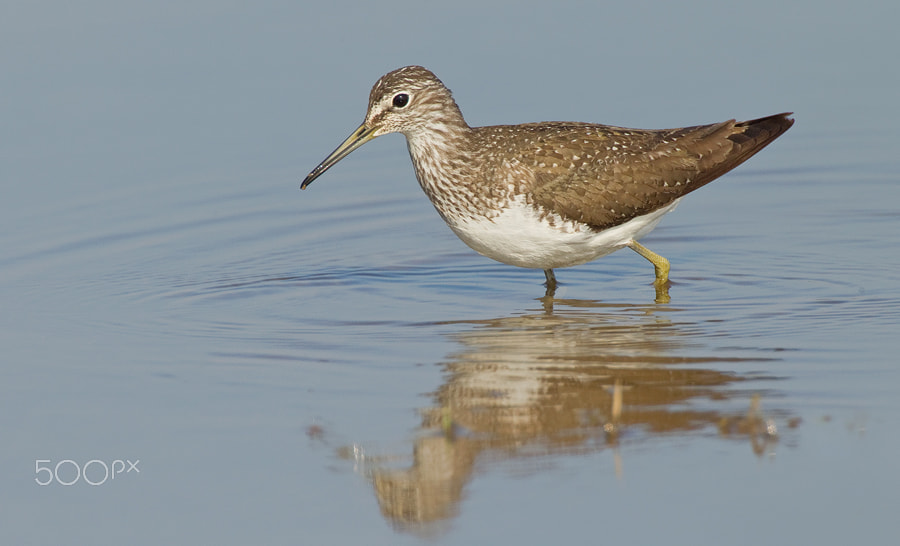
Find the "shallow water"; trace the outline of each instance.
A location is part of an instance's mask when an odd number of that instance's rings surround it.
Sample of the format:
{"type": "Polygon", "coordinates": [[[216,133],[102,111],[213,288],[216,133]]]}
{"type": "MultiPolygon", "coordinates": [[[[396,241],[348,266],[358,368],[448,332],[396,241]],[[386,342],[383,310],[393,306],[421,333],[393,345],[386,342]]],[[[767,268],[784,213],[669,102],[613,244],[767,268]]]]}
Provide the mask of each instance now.
{"type": "MultiPolygon", "coordinates": [[[[128,118],[102,117],[81,138],[30,138],[56,118],[60,132],[76,134],[86,121],[40,110],[47,88],[34,83],[34,102],[12,124],[26,128],[9,153],[0,218],[0,432],[0,536],[9,544],[310,543],[544,543],[604,538],[635,543],[811,543],[889,543],[896,534],[900,479],[896,461],[900,333],[900,164],[895,157],[898,112],[883,101],[892,79],[872,83],[873,115],[838,131],[828,123],[829,101],[807,93],[819,83],[793,79],[778,108],[797,107],[797,126],[744,166],[684,200],[643,243],[672,260],[670,303],[654,303],[651,265],[627,249],[581,267],[556,271],[561,285],[552,301],[543,297],[543,273],[504,266],[477,255],[452,236],[416,185],[401,137],[386,137],[364,147],[301,194],[298,181],[359,122],[373,72],[370,66],[358,88],[299,96],[330,112],[351,105],[355,110],[290,133],[275,120],[292,101],[249,84],[242,92],[263,103],[253,122],[271,130],[272,151],[207,128],[198,140],[192,109],[135,129],[128,118]],[[137,468],[106,479],[103,470],[119,459],[137,468]]],[[[207,28],[190,12],[173,20],[109,14],[110,21],[132,26],[141,42],[156,25],[188,34],[207,28]]],[[[460,79],[464,113],[500,103],[500,91],[460,79]]],[[[208,7],[218,37],[248,13],[208,7]]],[[[210,76],[188,75],[187,90],[199,96],[222,72],[213,66],[210,76]]],[[[250,30],[251,36],[290,40],[290,33],[274,23],[250,30]]],[[[823,90],[835,101],[857,90],[852,79],[823,90]]],[[[135,51],[146,70],[165,72],[152,52],[135,51]]],[[[531,121],[528,105],[512,104],[502,114],[531,121]]],[[[58,53],[88,60],[97,46],[77,41],[76,53],[58,53]]],[[[278,67],[253,64],[254,75],[277,79],[278,67]]],[[[251,21],[276,21],[276,12],[265,10],[251,21]]],[[[191,54],[217,60],[221,52],[198,49],[191,54]]],[[[121,96],[100,86],[97,101],[121,96]]],[[[114,26],[99,22],[100,41],[114,26]]],[[[811,63],[819,53],[792,52],[811,63]]],[[[29,83],[14,88],[24,101],[29,83]]],[[[334,71],[316,79],[340,81],[334,71]]]]}

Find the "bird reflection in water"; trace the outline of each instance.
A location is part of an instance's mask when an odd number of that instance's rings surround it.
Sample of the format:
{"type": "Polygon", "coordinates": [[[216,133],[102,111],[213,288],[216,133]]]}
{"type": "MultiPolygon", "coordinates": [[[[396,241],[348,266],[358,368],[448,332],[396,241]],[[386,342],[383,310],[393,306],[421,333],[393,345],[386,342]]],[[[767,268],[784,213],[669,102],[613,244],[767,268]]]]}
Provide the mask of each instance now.
{"type": "Polygon", "coordinates": [[[456,516],[465,485],[474,477],[476,462],[481,470],[494,464],[526,465],[530,472],[555,457],[612,450],[618,474],[623,471],[618,445],[663,435],[684,436],[701,431],[716,431],[720,437],[749,441],[754,452],[762,456],[779,437],[775,417],[794,427],[797,422],[781,411],[765,416],[760,408],[759,382],[776,378],[742,370],[746,365],[774,359],[733,355],[763,351],[734,351],[730,356],[704,346],[695,333],[705,331],[689,323],[677,323],[659,313],[659,307],[614,305],[585,301],[555,300],[556,309],[491,320],[458,322],[459,330],[451,335],[461,347],[444,361],[445,381],[431,396],[434,404],[423,409],[420,434],[414,441],[411,465],[398,469],[396,456],[370,456],[359,445],[341,450],[345,457],[354,459],[359,470],[371,480],[383,515],[396,527],[422,533],[456,516]],[[754,382],[742,390],[741,383],[754,382]]]}

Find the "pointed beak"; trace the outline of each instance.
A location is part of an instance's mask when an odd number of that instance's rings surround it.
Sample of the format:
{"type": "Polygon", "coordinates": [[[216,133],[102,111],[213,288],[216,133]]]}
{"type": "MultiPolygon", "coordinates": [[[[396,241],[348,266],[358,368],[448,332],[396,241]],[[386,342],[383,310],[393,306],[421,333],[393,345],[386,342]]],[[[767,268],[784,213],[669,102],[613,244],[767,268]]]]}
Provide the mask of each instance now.
{"type": "Polygon", "coordinates": [[[375,129],[367,127],[364,122],[342,143],[311,172],[303,181],[300,189],[304,189],[327,170],[355,150],[367,142],[375,138],[374,133],[375,129]]]}

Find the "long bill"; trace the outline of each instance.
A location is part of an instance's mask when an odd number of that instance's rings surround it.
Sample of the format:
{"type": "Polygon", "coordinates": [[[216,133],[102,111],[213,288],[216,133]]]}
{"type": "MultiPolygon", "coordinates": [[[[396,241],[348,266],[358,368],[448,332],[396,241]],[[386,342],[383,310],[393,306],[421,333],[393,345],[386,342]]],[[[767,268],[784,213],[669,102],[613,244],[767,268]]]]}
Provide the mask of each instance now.
{"type": "Polygon", "coordinates": [[[301,185],[301,189],[304,189],[327,170],[355,150],[367,142],[375,138],[374,133],[374,128],[368,128],[364,122],[304,179],[301,185]]]}

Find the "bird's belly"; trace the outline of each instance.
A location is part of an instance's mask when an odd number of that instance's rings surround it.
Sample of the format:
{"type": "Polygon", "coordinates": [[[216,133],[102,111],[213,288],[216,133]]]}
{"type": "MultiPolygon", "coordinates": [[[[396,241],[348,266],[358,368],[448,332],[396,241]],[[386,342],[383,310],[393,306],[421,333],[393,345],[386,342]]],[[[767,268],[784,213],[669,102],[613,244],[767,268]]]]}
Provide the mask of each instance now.
{"type": "Polygon", "coordinates": [[[680,199],[649,214],[637,217],[617,226],[601,231],[594,230],[585,224],[565,220],[557,216],[552,217],[552,221],[542,217],[534,207],[521,200],[511,201],[499,215],[491,217],[456,219],[447,221],[451,228],[462,241],[479,253],[500,262],[526,268],[549,269],[567,267],[582,264],[615,251],[642,237],[654,229],[664,215],[674,209],[680,199]]]}

